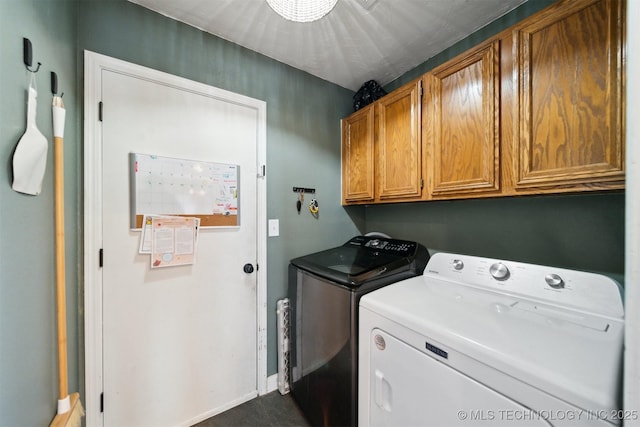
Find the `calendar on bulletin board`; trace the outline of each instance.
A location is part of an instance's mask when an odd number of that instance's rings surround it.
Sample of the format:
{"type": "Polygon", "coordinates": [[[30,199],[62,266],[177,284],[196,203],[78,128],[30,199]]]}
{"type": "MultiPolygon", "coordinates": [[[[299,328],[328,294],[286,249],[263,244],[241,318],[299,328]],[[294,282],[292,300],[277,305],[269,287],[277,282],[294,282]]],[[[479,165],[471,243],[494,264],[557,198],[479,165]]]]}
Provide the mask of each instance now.
{"type": "Polygon", "coordinates": [[[239,227],[239,165],[172,158],[146,154],[130,153],[131,213],[131,228],[141,229],[143,215],[170,215],[187,216],[200,218],[200,226],[205,227],[239,227]]]}

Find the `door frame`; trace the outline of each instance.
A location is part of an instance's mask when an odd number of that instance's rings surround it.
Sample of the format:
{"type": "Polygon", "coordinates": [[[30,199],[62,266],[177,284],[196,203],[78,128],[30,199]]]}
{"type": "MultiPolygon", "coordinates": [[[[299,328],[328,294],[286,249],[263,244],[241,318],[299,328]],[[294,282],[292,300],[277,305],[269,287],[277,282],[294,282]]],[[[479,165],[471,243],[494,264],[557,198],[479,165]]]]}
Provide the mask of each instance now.
{"type": "Polygon", "coordinates": [[[257,393],[261,395],[267,393],[267,338],[266,285],[267,281],[266,238],[266,135],[266,102],[149,68],[85,50],[84,55],[84,261],[84,314],[85,388],[86,418],[88,426],[103,425],[100,398],[103,388],[103,371],[102,294],[103,286],[99,255],[103,240],[102,221],[102,125],[99,119],[99,104],[101,100],[102,72],[106,70],[164,84],[196,93],[200,93],[232,103],[255,109],[258,117],[257,134],[257,202],[256,234],[257,252],[256,286],[257,334],[256,338],[257,358],[257,393]]]}

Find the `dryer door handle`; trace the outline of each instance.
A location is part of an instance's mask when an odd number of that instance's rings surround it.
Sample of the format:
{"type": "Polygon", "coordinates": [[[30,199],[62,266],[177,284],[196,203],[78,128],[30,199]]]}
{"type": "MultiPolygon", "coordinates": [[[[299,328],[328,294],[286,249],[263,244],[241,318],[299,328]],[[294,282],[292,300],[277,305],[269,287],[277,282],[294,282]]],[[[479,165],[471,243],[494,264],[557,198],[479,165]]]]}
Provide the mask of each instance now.
{"type": "Polygon", "coordinates": [[[384,373],[377,369],[375,371],[374,397],[376,405],[388,412],[391,412],[392,396],[392,391],[390,383],[384,378],[384,373]]]}

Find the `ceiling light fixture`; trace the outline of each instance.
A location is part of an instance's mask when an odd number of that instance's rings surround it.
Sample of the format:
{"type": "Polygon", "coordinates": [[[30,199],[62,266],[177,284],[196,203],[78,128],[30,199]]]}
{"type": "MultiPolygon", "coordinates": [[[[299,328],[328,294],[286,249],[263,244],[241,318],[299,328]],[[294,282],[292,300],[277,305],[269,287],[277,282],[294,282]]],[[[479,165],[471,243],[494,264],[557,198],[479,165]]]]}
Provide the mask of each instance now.
{"type": "Polygon", "coordinates": [[[269,6],[277,13],[286,19],[295,22],[310,22],[315,21],[323,17],[331,11],[337,2],[337,0],[266,0],[269,6]]]}

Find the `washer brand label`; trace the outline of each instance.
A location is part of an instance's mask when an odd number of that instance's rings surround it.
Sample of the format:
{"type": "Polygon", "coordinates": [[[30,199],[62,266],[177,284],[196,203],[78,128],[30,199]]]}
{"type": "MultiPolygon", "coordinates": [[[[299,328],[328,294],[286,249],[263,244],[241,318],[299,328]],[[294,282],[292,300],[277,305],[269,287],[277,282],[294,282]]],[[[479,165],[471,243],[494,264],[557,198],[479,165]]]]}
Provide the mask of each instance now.
{"type": "Polygon", "coordinates": [[[385,350],[386,346],[386,343],[383,336],[377,334],[377,335],[374,336],[374,341],[377,348],[382,351],[385,350]]]}
{"type": "Polygon", "coordinates": [[[427,342],[425,342],[425,348],[430,351],[443,358],[448,359],[448,352],[445,351],[436,346],[433,345],[427,342]]]}

